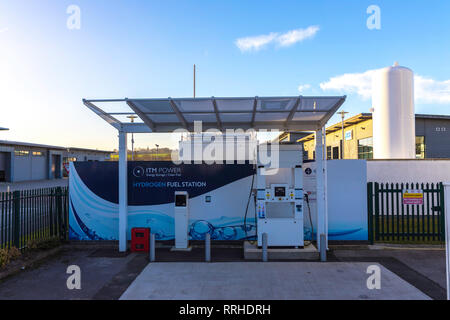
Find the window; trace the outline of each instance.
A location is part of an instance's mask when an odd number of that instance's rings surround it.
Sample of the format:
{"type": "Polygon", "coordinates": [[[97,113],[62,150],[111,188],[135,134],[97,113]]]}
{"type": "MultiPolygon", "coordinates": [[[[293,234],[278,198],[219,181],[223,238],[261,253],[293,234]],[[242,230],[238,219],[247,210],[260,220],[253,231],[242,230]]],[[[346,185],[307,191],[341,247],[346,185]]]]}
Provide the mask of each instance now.
{"type": "Polygon", "coordinates": [[[367,138],[358,140],[358,159],[372,159],[373,157],[373,138],[371,137],[367,138]]]}
{"type": "Polygon", "coordinates": [[[33,151],[32,154],[34,156],[43,156],[44,155],[43,152],[39,151],[33,151]]]}
{"type": "Polygon", "coordinates": [[[416,158],[419,159],[424,159],[425,157],[425,151],[426,147],[425,142],[425,137],[423,136],[417,136],[415,137],[416,149],[416,158]]]}
{"type": "Polygon", "coordinates": [[[333,147],[333,159],[339,159],[339,147],[337,146],[335,147],[333,147]]]}
{"type": "Polygon", "coordinates": [[[332,158],[331,146],[327,146],[327,160],[331,160],[332,158]]]}
{"type": "Polygon", "coordinates": [[[306,150],[304,150],[303,153],[303,159],[305,160],[309,159],[308,151],[306,150]]]}
{"type": "Polygon", "coordinates": [[[16,150],[14,152],[16,157],[17,156],[27,156],[29,155],[29,151],[25,150],[16,150]]]}

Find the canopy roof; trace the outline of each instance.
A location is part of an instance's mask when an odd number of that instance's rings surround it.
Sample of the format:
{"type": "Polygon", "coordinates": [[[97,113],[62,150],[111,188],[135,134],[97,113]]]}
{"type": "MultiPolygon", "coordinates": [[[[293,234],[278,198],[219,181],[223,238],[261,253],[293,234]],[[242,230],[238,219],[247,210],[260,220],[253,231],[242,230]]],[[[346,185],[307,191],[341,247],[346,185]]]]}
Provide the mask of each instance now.
{"type": "Polygon", "coordinates": [[[345,101],[346,96],[328,96],[320,97],[288,96],[286,97],[261,97],[203,98],[126,99],[115,99],[89,100],[83,99],[83,103],[90,109],[118,130],[126,132],[170,132],[182,128],[193,131],[194,127],[194,121],[202,121],[202,131],[213,128],[223,131],[227,129],[266,129],[314,131],[322,128],[345,101]],[[137,121],[131,123],[129,117],[138,116],[137,121]]]}

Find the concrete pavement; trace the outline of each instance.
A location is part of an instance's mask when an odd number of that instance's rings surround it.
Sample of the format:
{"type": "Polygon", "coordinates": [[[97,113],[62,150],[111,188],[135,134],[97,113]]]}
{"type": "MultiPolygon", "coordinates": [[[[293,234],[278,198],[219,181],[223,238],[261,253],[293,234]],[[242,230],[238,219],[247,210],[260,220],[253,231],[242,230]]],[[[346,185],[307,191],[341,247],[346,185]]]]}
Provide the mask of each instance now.
{"type": "Polygon", "coordinates": [[[403,300],[430,299],[426,295],[387,269],[382,266],[378,265],[381,269],[381,289],[368,290],[366,283],[368,276],[367,267],[373,263],[349,262],[331,262],[327,263],[311,262],[238,262],[216,263],[179,263],[150,263],[129,287],[120,298],[124,300],[169,299],[196,300],[208,299],[215,300],[233,300],[237,299],[264,300],[268,299],[281,300],[297,300],[364,299],[403,300]]]}

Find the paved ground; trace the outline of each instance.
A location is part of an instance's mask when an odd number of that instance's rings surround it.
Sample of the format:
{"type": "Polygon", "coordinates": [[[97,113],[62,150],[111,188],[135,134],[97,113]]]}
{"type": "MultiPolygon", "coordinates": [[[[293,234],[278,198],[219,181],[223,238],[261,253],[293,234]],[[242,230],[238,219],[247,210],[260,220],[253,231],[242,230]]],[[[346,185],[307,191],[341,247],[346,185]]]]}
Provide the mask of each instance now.
{"type": "Polygon", "coordinates": [[[435,299],[445,299],[445,250],[336,250],[330,254],[328,263],[312,262],[242,262],[242,250],[212,248],[213,264],[200,263],[203,256],[202,250],[193,251],[190,256],[177,256],[164,249],[157,249],[157,259],[164,261],[148,265],[146,255],[132,253],[125,255],[119,254],[114,247],[100,247],[82,246],[77,248],[67,247],[58,255],[49,259],[33,269],[26,270],[10,278],[0,281],[0,299],[115,299],[131,297],[133,288],[139,291],[139,286],[146,282],[133,282],[138,276],[142,279],[155,279],[148,286],[147,296],[171,299],[199,295],[203,298],[260,299],[262,293],[266,294],[265,299],[290,299],[294,298],[315,299],[333,298],[344,299],[350,298],[359,299],[424,299],[428,297],[435,299]],[[382,291],[367,291],[366,282],[367,278],[366,269],[367,265],[376,263],[382,267],[382,291]],[[81,269],[82,290],[68,290],[66,284],[67,277],[66,270],[69,265],[78,265],[81,269]],[[286,290],[281,290],[281,284],[286,290]],[[192,261],[182,263],[178,261],[192,261]]]}
{"type": "Polygon", "coordinates": [[[349,259],[354,261],[357,260],[365,260],[372,259],[379,260],[379,258],[385,259],[393,259],[421,274],[441,287],[446,289],[446,280],[445,275],[446,269],[445,254],[445,250],[404,250],[395,249],[391,250],[337,250],[332,254],[341,260],[349,259]]]}
{"type": "Polygon", "coordinates": [[[207,299],[212,300],[227,300],[240,299],[261,300],[267,299],[296,300],[342,299],[346,300],[363,299],[400,299],[404,300],[429,299],[426,295],[385,268],[381,266],[381,290],[368,290],[366,283],[368,276],[366,271],[370,263],[342,262],[319,263],[315,262],[251,262],[205,263],[179,263],[156,263],[148,265],[120,298],[124,300],[170,299],[193,300],[207,299]]]}
{"type": "Polygon", "coordinates": [[[54,180],[45,180],[33,181],[21,182],[9,183],[1,182],[0,185],[0,192],[6,192],[8,189],[8,185],[10,191],[25,190],[44,188],[56,187],[61,186],[61,187],[68,186],[68,179],[56,179],[54,180]]]}
{"type": "Polygon", "coordinates": [[[117,254],[109,250],[105,252],[105,249],[72,249],[70,250],[65,250],[60,254],[50,259],[38,267],[31,270],[26,270],[19,274],[0,282],[0,300],[11,299],[41,299],[45,300],[50,299],[95,299],[98,293],[100,299],[117,299],[147,263],[145,257],[132,254],[125,255],[125,256],[117,254]],[[81,270],[81,290],[68,290],[66,283],[69,276],[66,272],[69,265],[78,265],[81,270]],[[117,287],[111,289],[108,297],[101,297],[102,288],[108,287],[113,278],[119,287],[119,293],[115,294],[117,287]],[[120,288],[120,281],[120,277],[125,278],[131,274],[132,278],[126,284],[125,288],[120,288]],[[133,265],[140,267],[133,275],[133,265]],[[122,269],[128,271],[125,275],[121,273],[122,269]],[[139,263],[143,260],[145,264],[139,263]]]}

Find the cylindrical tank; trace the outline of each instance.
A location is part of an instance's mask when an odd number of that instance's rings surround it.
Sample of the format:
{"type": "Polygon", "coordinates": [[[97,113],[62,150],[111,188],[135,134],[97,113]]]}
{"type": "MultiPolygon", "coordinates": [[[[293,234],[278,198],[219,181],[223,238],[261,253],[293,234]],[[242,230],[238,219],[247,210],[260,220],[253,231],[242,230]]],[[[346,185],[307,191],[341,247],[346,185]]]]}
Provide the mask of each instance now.
{"type": "Polygon", "coordinates": [[[410,159],[415,158],[415,122],[414,99],[414,78],[413,71],[408,68],[400,66],[396,62],[394,66],[381,69],[377,71],[373,78],[372,89],[373,125],[373,150],[375,159],[410,159]]]}

